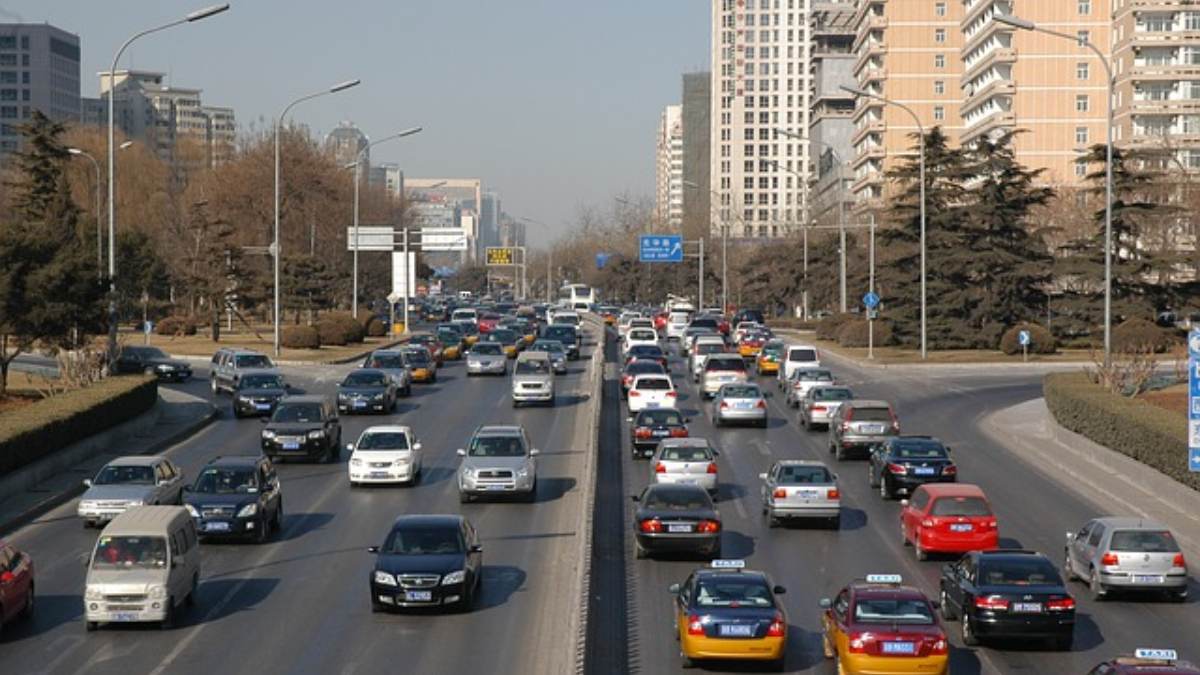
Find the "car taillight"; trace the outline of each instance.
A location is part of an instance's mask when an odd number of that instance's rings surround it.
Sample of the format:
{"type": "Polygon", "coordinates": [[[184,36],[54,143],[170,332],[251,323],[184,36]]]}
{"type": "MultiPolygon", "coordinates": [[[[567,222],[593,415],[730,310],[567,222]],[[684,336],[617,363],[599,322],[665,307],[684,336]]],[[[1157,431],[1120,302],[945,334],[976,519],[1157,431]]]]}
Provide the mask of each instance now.
{"type": "Polygon", "coordinates": [[[655,468],[655,473],[666,473],[666,466],[661,462],[657,462],[655,468]]]}
{"type": "Polygon", "coordinates": [[[1007,611],[1010,605],[1008,600],[1000,596],[992,595],[991,596],[975,597],[975,606],[980,609],[999,611],[1007,611]]]}
{"type": "Polygon", "coordinates": [[[630,390],[629,395],[629,396],[633,397],[641,395],[639,391],[637,390],[630,390]]]}
{"type": "Polygon", "coordinates": [[[770,624],[766,636],[769,637],[783,637],[786,629],[786,627],[781,614],[777,613],[770,624]]]}
{"type": "Polygon", "coordinates": [[[764,399],[761,399],[757,402],[756,407],[760,409],[766,409],[767,406],[764,399]]]}
{"type": "Polygon", "coordinates": [[[671,428],[670,436],[677,438],[688,437],[689,434],[688,429],[681,427],[671,428]]]}
{"type": "Polygon", "coordinates": [[[660,521],[656,519],[641,520],[640,527],[641,531],[645,533],[657,533],[662,532],[662,525],[660,521]]]}
{"type": "Polygon", "coordinates": [[[706,469],[706,473],[711,474],[718,474],[718,468],[715,462],[710,462],[706,469]]]}
{"type": "Polygon", "coordinates": [[[635,437],[640,438],[647,438],[651,436],[651,430],[646,427],[638,427],[635,431],[635,437]]]}
{"type": "Polygon", "coordinates": [[[716,533],[720,531],[720,524],[718,521],[708,520],[704,520],[699,523],[697,527],[697,532],[708,534],[716,533]]]}
{"type": "Polygon", "coordinates": [[[1076,604],[1073,598],[1069,597],[1065,598],[1048,600],[1045,606],[1048,611],[1069,611],[1075,609],[1076,604]]]}
{"type": "Polygon", "coordinates": [[[838,489],[834,488],[828,488],[827,491],[827,499],[833,500],[840,498],[840,493],[838,489]]]}
{"type": "Polygon", "coordinates": [[[951,464],[943,467],[942,473],[945,477],[945,475],[957,475],[957,469],[956,465],[951,464]]]}
{"type": "Polygon", "coordinates": [[[983,527],[987,529],[997,529],[998,525],[997,520],[993,518],[983,523],[983,527]]]}
{"type": "Polygon", "coordinates": [[[724,401],[722,401],[719,406],[720,409],[728,409],[728,404],[724,401]]]}
{"type": "Polygon", "coordinates": [[[932,642],[930,649],[930,654],[935,655],[944,655],[948,653],[948,641],[944,638],[940,638],[932,642]]]}
{"type": "Polygon", "coordinates": [[[822,405],[814,405],[810,407],[812,412],[827,412],[827,407],[822,405]]]}
{"type": "Polygon", "coordinates": [[[868,644],[872,641],[872,637],[868,634],[851,633],[849,636],[848,649],[850,653],[866,653],[868,644]]]}
{"type": "Polygon", "coordinates": [[[787,492],[785,488],[776,488],[773,493],[773,498],[780,499],[784,499],[788,496],[787,492]]]}
{"type": "Polygon", "coordinates": [[[921,526],[925,528],[930,528],[935,527],[936,523],[934,519],[930,518],[926,518],[921,521],[921,526]]]}
{"type": "Polygon", "coordinates": [[[1186,568],[1186,562],[1185,557],[1183,553],[1179,553],[1174,556],[1172,565],[1175,567],[1186,568]]]}
{"type": "Polygon", "coordinates": [[[1101,559],[1101,565],[1106,566],[1119,565],[1119,557],[1115,553],[1109,552],[1105,552],[1101,559]]]}
{"type": "Polygon", "coordinates": [[[666,392],[667,397],[673,398],[677,397],[677,392],[673,390],[666,392]]]}
{"type": "Polygon", "coordinates": [[[894,463],[890,463],[887,465],[887,469],[891,474],[903,475],[907,474],[907,468],[903,465],[898,464],[894,463]]]}
{"type": "Polygon", "coordinates": [[[693,614],[688,616],[688,622],[687,631],[688,635],[699,636],[703,636],[704,632],[700,618],[696,615],[693,614]]]}

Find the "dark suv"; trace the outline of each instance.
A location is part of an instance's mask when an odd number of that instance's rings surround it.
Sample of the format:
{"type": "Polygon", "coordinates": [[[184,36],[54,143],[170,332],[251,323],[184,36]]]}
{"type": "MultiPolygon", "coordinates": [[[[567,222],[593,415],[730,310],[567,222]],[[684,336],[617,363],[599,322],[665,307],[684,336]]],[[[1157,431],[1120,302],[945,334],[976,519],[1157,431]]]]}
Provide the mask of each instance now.
{"type": "Polygon", "coordinates": [[[193,485],[184,489],[184,506],[195,521],[198,533],[203,537],[228,537],[251,538],[260,543],[265,542],[271,534],[282,529],[283,507],[281,486],[275,470],[269,459],[261,455],[218,457],[213,459],[201,470],[193,485]]]}
{"type": "Polygon", "coordinates": [[[281,399],[269,420],[264,420],[268,426],[262,431],[261,444],[263,453],[273,460],[280,458],[299,458],[311,461],[323,460],[336,463],[340,456],[341,428],[336,406],[331,399],[323,396],[289,396],[281,399]]]}
{"type": "Polygon", "coordinates": [[[899,493],[908,494],[924,483],[956,482],[958,469],[950,456],[950,449],[939,440],[928,436],[896,436],[885,440],[872,447],[869,462],[868,476],[870,487],[879,489],[880,496],[884,499],[890,499],[899,493]]]}
{"type": "Polygon", "coordinates": [[[829,450],[839,461],[847,458],[854,454],[867,454],[872,446],[900,433],[900,424],[890,404],[885,401],[857,399],[843,402],[829,422],[829,450]]]}

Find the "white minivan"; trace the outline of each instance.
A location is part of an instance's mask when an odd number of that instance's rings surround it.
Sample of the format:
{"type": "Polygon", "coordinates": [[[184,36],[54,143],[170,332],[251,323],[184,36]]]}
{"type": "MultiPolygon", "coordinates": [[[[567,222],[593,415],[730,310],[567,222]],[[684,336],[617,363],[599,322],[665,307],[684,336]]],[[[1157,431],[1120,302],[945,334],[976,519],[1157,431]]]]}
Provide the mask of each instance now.
{"type": "Polygon", "coordinates": [[[476,309],[472,308],[461,308],[455,310],[452,314],[451,318],[452,322],[464,321],[468,321],[474,324],[478,325],[478,313],[476,309]]]}
{"type": "Polygon", "coordinates": [[[200,551],[194,520],[183,506],[142,506],[129,509],[114,518],[103,530],[86,562],[87,568],[84,598],[86,629],[93,632],[101,623],[158,622],[165,628],[172,627],[177,606],[193,603],[200,576],[200,551]]]}
{"type": "Polygon", "coordinates": [[[814,346],[806,345],[787,345],[784,362],[782,367],[778,369],[777,384],[780,390],[789,382],[794,372],[799,369],[805,369],[820,368],[820,360],[818,351],[814,346]]]}

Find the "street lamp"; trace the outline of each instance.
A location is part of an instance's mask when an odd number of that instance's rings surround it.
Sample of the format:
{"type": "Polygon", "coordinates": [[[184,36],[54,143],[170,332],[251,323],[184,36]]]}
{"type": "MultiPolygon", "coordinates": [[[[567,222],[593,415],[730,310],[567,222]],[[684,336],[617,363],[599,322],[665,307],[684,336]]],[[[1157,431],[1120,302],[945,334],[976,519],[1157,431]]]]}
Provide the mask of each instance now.
{"type": "Polygon", "coordinates": [[[355,169],[354,183],[353,234],[354,240],[353,253],[352,316],[357,319],[358,301],[358,276],[359,234],[359,189],[361,165],[364,157],[371,147],[384,142],[416,134],[421,131],[423,127],[414,127],[369,143],[360,150],[353,165],[355,169]]]}
{"type": "Polygon", "coordinates": [[[84,157],[91,162],[94,168],[96,176],[95,198],[96,202],[97,236],[97,259],[98,267],[97,272],[99,278],[103,279],[103,244],[102,223],[103,223],[101,202],[102,182],[99,165],[95,158],[87,152],[79,148],[72,147],[67,149],[70,154],[74,156],[84,157]]]}
{"type": "Polygon", "coordinates": [[[1104,276],[1104,363],[1106,367],[1111,366],[1112,290],[1112,209],[1114,185],[1113,172],[1113,136],[1114,118],[1113,101],[1115,94],[1115,83],[1110,62],[1098,47],[1081,34],[1073,35],[1041,27],[1032,22],[1015,16],[1004,14],[994,14],[993,19],[997,22],[1023,30],[1036,32],[1076,42],[1080,46],[1090,49],[1102,63],[1107,75],[1106,128],[1106,179],[1104,276]]]}
{"type": "Polygon", "coordinates": [[[274,353],[277,358],[280,353],[280,194],[280,130],[283,120],[292,107],[302,102],[326,95],[340,92],[358,85],[362,80],[354,79],[337,84],[326,89],[297,98],[287,105],[275,122],[274,129],[274,212],[273,241],[270,251],[273,257],[274,273],[273,341],[274,353]]]}
{"type": "MultiPolygon", "coordinates": [[[[548,304],[553,302],[552,295],[553,291],[552,286],[552,269],[553,247],[552,243],[547,243],[547,258],[546,281],[546,300],[548,304]]],[[[542,222],[523,217],[517,217],[518,221],[549,229],[548,225],[542,222]]]]}
{"type": "Polygon", "coordinates": [[[117,319],[115,277],[115,240],[114,236],[115,224],[114,174],[115,156],[114,138],[115,96],[115,72],[121,56],[128,47],[138,38],[183,24],[198,21],[226,11],[230,8],[229,3],[211,6],[192,12],[180,19],[135,33],[124,42],[115,54],[108,76],[109,81],[108,100],[108,210],[109,246],[109,342],[108,346],[110,359],[115,358],[117,341],[117,319]]]}
{"type": "Polygon", "coordinates": [[[842,85],[841,89],[857,97],[873,98],[887,104],[895,106],[907,112],[913,119],[918,129],[919,139],[920,226],[920,351],[922,360],[927,357],[927,313],[926,280],[927,276],[926,257],[926,195],[925,172],[925,133],[919,117],[910,107],[881,95],[861,89],[842,85]]]}
{"type": "MultiPolygon", "coordinates": [[[[722,288],[722,302],[721,313],[723,314],[727,311],[728,305],[727,245],[728,243],[728,224],[721,218],[719,224],[721,229],[722,245],[722,272],[721,276],[722,288]]],[[[683,180],[682,183],[685,187],[696,189],[704,189],[699,184],[689,180],[683,180]]],[[[710,189],[710,196],[717,197],[717,202],[721,199],[718,191],[710,189]]],[[[714,204],[710,199],[710,212],[709,216],[711,221],[714,208],[714,204]]],[[[703,309],[704,301],[700,298],[700,309],[703,309]]]]}

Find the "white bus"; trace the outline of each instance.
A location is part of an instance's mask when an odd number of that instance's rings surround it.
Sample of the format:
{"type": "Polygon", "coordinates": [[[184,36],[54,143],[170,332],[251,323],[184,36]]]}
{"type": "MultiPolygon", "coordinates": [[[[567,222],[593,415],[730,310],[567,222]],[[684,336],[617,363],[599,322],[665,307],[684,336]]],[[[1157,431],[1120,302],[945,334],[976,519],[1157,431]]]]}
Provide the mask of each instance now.
{"type": "Polygon", "coordinates": [[[560,290],[558,296],[559,304],[581,311],[589,311],[596,301],[596,295],[595,290],[584,284],[566,284],[560,290]]]}

